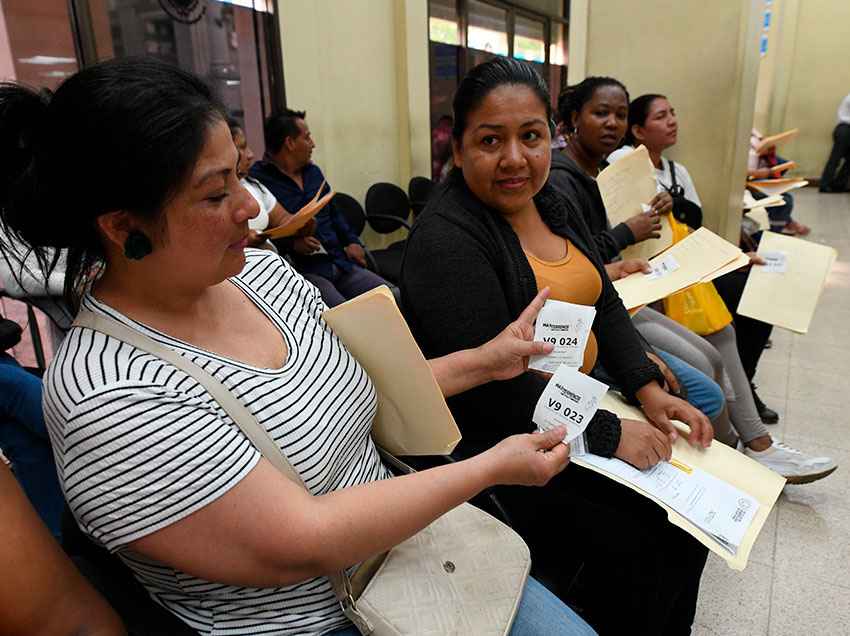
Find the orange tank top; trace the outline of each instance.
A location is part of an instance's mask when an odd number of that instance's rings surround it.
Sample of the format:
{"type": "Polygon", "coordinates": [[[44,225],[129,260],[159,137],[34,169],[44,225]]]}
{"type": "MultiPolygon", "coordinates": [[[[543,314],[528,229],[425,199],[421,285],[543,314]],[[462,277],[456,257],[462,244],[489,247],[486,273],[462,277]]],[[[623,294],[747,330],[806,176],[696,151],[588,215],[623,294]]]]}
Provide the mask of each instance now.
{"type": "MultiPolygon", "coordinates": [[[[589,259],[567,239],[567,251],[565,257],[557,261],[544,261],[527,252],[526,256],[534,273],[538,289],[550,287],[550,299],[582,305],[594,305],[600,296],[602,289],[602,281],[597,269],[589,259]]],[[[597,345],[595,336],[591,330],[586,346],[583,364],[580,370],[585,373],[589,372],[594,366],[597,356],[597,345]]]]}

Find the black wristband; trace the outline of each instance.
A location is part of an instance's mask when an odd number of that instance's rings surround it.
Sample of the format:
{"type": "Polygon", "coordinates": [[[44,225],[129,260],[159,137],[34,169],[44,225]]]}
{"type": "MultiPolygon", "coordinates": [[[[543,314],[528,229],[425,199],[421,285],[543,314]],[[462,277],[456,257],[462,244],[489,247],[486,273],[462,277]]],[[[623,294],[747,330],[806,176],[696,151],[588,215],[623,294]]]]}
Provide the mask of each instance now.
{"type": "Polygon", "coordinates": [[[596,413],[586,431],[588,449],[591,453],[608,458],[613,456],[619,444],[621,433],[621,425],[619,417],[608,411],[600,409],[596,413]]]}

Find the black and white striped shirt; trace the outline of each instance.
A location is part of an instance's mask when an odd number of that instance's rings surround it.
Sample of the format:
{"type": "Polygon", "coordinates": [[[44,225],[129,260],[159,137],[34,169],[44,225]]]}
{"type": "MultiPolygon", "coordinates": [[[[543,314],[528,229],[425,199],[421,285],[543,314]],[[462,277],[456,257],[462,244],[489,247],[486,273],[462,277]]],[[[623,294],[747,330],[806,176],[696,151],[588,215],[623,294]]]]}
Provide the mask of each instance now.
{"type": "MultiPolygon", "coordinates": [[[[204,634],[320,634],[346,623],[326,578],[321,577],[281,588],[249,588],[209,582],[141,557],[126,548],[128,543],[178,521],[220,497],[252,470],[261,455],[197,381],[157,358],[103,334],[75,326],[67,336],[45,376],[44,410],[56,457],[57,469],[67,500],[83,532],[119,554],[156,600],[204,634]]],[[[82,304],[92,311],[105,313],[171,347],[207,369],[235,394],[275,438],[314,495],[388,477],[369,435],[376,408],[376,394],[369,377],[320,318],[324,305],[317,290],[274,254],[249,249],[245,269],[232,280],[270,319],[286,340],[289,356],[282,369],[260,369],[201,350],[137,323],[88,295],[82,304]]]]}

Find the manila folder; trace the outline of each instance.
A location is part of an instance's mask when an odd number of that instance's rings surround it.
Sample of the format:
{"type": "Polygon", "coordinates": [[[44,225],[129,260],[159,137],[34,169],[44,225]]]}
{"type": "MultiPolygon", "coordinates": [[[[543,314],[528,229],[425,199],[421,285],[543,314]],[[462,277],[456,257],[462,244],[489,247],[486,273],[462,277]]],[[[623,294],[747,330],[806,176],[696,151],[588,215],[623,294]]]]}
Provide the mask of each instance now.
{"type": "Polygon", "coordinates": [[[751,269],[737,310],[739,314],[802,334],[807,333],[823,288],[837,255],[834,248],[794,237],[772,232],[763,232],[758,251],[760,255],[778,252],[785,255],[786,263],[784,272],[768,271],[764,266],[755,266],[751,269]]]}
{"type": "MultiPolygon", "coordinates": [[[[741,571],[746,567],[749,555],[762,528],[785,484],[785,478],[733,449],[714,440],[708,449],[695,448],[690,445],[684,435],[679,435],[673,446],[672,457],[691,466],[696,466],[755,498],[760,505],[734,556],[726,550],[714,539],[673,509],[648,495],[625,480],[600,469],[582,460],[581,456],[572,456],[572,462],[604,475],[648,497],[667,511],[669,521],[689,533],[713,552],[725,560],[730,568],[741,571]]],[[[614,413],[622,419],[647,420],[640,410],[627,404],[616,394],[609,391],[603,399],[599,407],[614,413]]],[[[684,424],[675,422],[678,429],[686,434],[688,430],[684,424]]]]}
{"type": "MultiPolygon", "coordinates": [[[[656,278],[637,272],[620,279],[612,283],[627,310],[654,302],[703,281],[712,279],[712,273],[737,260],[741,253],[740,249],[702,226],[661,254],[650,260],[650,266],[670,259],[677,264],[677,268],[662,276],[656,278]]],[[[733,269],[739,268],[743,264],[737,264],[733,269]]]]}
{"type": "Polygon", "coordinates": [[[322,313],[325,321],[368,374],[376,388],[378,399],[377,413],[372,428],[372,435],[375,442],[393,455],[449,455],[461,439],[461,435],[429,365],[415,341],[388,288],[381,286],[322,313]]]}
{"type": "MultiPolygon", "coordinates": [[[[642,205],[650,202],[657,193],[657,182],[653,166],[645,146],[639,147],[607,167],[598,175],[597,182],[606,210],[610,224],[615,226],[642,212],[642,205]]],[[[661,224],[660,238],[646,240],[631,246],[622,251],[623,258],[650,258],[672,245],[673,239],[669,216],[665,214],[659,217],[661,224]]]]}

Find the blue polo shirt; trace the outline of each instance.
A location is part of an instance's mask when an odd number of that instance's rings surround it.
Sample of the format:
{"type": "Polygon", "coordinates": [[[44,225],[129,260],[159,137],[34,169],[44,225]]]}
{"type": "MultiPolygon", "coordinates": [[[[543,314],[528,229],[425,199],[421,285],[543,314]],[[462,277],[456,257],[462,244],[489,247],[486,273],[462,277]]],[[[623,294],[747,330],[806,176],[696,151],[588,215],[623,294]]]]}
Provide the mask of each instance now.
{"type": "MultiPolygon", "coordinates": [[[[294,252],[284,243],[276,242],[279,248],[283,248],[291,256],[298,271],[315,274],[332,279],[334,265],[345,271],[350,271],[354,263],[348,259],[344,251],[345,247],[352,243],[361,244],[359,237],[352,231],[341,212],[334,206],[333,200],[315,216],[316,227],[314,235],[322,244],[327,254],[303,256],[294,252]]],[[[316,164],[310,163],[302,170],[303,189],[290,177],[283,173],[272,161],[264,160],[255,163],[250,170],[250,175],[265,185],[287,211],[294,214],[315,197],[324,179],[323,173],[316,164]]],[[[330,190],[329,185],[325,184],[322,195],[330,190]]]]}

